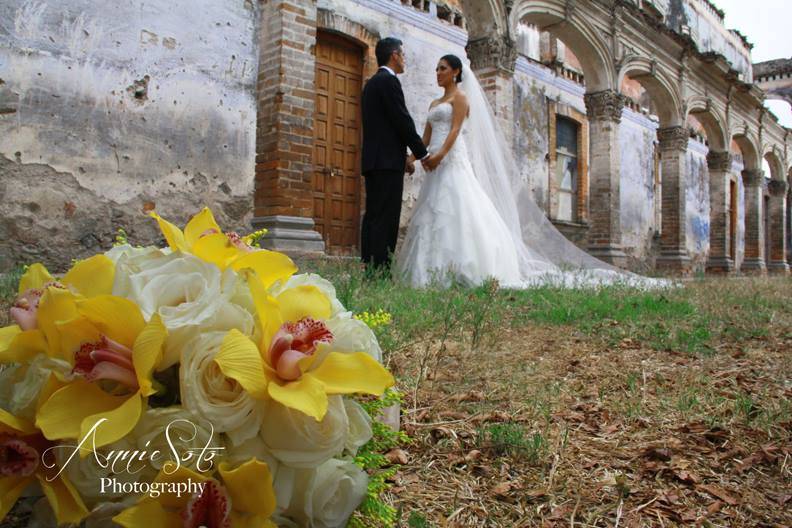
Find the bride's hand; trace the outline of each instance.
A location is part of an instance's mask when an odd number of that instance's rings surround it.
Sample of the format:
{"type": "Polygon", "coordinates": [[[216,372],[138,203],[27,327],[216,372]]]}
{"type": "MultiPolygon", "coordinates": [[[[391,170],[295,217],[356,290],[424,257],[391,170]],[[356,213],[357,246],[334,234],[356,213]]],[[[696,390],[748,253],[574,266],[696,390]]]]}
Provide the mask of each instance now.
{"type": "Polygon", "coordinates": [[[439,154],[434,154],[422,162],[424,167],[428,171],[432,171],[436,169],[436,168],[442,160],[442,156],[439,154]]]}

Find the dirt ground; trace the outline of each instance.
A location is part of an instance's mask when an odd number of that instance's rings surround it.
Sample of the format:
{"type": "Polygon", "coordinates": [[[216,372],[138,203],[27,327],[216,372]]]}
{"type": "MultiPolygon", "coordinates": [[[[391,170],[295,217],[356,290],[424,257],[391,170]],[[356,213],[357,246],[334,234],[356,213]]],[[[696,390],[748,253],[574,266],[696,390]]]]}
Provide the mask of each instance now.
{"type": "Polygon", "coordinates": [[[495,342],[472,351],[468,345],[452,341],[442,350],[410,349],[393,358],[391,366],[409,387],[402,425],[415,441],[392,457],[405,463],[394,480],[391,497],[409,526],[523,526],[527,527],[648,526],[792,526],[792,422],[790,418],[792,338],[788,327],[765,338],[725,344],[709,358],[648,349],[628,338],[613,346],[594,336],[580,334],[570,327],[531,325],[501,333],[495,342]],[[425,379],[416,384],[418,356],[430,355],[425,379]]]}

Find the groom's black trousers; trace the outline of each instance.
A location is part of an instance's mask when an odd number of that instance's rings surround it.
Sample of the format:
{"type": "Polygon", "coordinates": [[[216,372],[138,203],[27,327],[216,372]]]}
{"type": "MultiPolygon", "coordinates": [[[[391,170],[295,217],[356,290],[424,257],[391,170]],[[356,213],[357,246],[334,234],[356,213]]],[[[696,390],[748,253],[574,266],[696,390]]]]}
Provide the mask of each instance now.
{"type": "Polygon", "coordinates": [[[366,203],[361,232],[361,256],[368,269],[383,267],[387,270],[390,266],[390,257],[395,251],[398,236],[399,224],[401,212],[404,171],[380,170],[372,170],[365,174],[366,203]]]}

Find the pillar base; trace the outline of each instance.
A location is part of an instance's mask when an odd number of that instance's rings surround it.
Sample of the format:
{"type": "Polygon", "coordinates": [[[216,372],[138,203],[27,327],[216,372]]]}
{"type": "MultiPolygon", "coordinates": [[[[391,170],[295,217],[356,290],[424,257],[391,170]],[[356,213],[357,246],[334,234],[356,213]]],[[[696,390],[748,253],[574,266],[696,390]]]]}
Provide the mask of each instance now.
{"type": "Polygon", "coordinates": [[[691,260],[686,251],[663,251],[657,258],[655,262],[655,269],[669,271],[685,276],[691,275],[692,273],[691,260]]]}
{"type": "Polygon", "coordinates": [[[707,260],[705,269],[706,273],[717,274],[733,274],[736,270],[734,262],[730,257],[711,257],[707,260]]]}
{"type": "Polygon", "coordinates": [[[255,230],[264,228],[268,230],[267,234],[259,241],[262,248],[286,252],[315,253],[325,253],[325,245],[321,234],[314,230],[314,220],[309,218],[281,215],[276,216],[256,217],[252,219],[251,224],[255,230]]]}
{"type": "Polygon", "coordinates": [[[627,261],[627,256],[619,246],[589,246],[588,251],[589,254],[605,262],[615,266],[625,268],[627,261]]]}
{"type": "Polygon", "coordinates": [[[767,268],[768,272],[772,274],[781,275],[789,275],[790,271],[790,268],[787,262],[781,261],[771,261],[767,268]]]}
{"type": "Polygon", "coordinates": [[[752,258],[743,260],[740,269],[741,272],[749,274],[758,274],[763,275],[767,271],[764,260],[760,258],[752,258]]]}

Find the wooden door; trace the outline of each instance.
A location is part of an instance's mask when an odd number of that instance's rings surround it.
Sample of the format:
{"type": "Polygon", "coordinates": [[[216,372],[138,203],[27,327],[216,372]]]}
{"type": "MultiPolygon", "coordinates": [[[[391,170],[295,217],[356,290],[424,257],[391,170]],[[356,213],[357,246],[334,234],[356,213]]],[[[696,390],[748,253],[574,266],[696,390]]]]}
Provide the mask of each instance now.
{"type": "Polygon", "coordinates": [[[359,234],[361,185],[360,168],[360,98],[362,82],[363,52],[360,47],[336,35],[320,32],[317,37],[315,85],[316,91],[316,106],[314,124],[314,166],[313,191],[314,219],[317,231],[322,234],[328,253],[345,255],[357,253],[359,234]]]}

